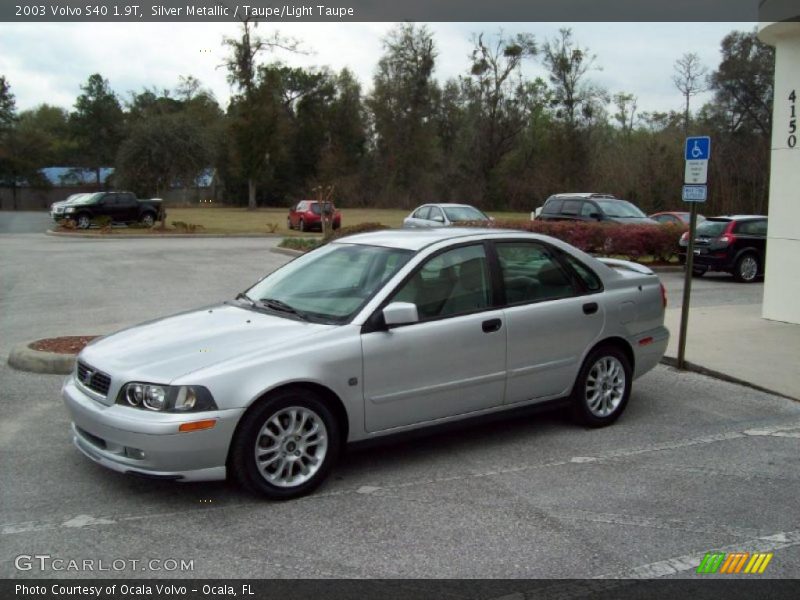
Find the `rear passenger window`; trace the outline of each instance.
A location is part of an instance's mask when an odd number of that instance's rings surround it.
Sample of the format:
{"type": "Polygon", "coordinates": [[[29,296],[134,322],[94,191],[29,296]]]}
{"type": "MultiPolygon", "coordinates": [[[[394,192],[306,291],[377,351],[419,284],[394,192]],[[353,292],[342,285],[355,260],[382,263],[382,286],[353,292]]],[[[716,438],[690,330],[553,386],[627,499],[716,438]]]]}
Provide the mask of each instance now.
{"type": "Polygon", "coordinates": [[[496,246],[506,293],[507,304],[515,304],[569,297],[577,294],[568,274],[561,267],[552,252],[541,244],[520,242],[521,243],[500,243],[496,246]]]}
{"type": "Polygon", "coordinates": [[[582,202],[579,200],[565,200],[562,208],[561,213],[567,215],[576,215],[580,212],[582,202]]]}
{"type": "Polygon", "coordinates": [[[602,290],[602,283],[598,276],[589,268],[577,259],[566,253],[562,253],[565,259],[576,272],[590,293],[598,292],[602,290]]]}

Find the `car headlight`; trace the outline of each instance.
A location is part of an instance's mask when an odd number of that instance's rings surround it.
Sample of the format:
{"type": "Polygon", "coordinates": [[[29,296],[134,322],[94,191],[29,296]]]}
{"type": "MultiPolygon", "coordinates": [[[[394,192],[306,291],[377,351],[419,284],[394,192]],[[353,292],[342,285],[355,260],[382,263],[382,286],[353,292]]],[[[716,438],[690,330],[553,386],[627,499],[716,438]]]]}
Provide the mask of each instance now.
{"type": "Polygon", "coordinates": [[[65,214],[66,213],[71,213],[75,212],[75,207],[68,207],[64,209],[65,214]]]}
{"type": "Polygon", "coordinates": [[[197,412],[213,410],[217,410],[217,406],[209,390],[202,386],[170,386],[139,382],[130,382],[123,386],[118,396],[117,403],[147,410],[162,412],[197,412]]]}

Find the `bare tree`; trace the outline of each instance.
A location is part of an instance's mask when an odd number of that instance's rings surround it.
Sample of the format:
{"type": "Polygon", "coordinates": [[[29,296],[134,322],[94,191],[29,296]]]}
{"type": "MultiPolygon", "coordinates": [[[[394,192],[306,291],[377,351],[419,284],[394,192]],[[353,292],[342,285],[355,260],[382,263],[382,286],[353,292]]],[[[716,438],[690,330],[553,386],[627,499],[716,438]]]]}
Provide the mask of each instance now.
{"type": "Polygon", "coordinates": [[[673,82],[677,89],[681,92],[685,99],[684,124],[684,136],[688,135],[690,116],[690,101],[691,97],[708,90],[707,77],[707,68],[701,64],[699,56],[695,53],[685,53],[682,57],[675,62],[674,67],[673,82]]]}

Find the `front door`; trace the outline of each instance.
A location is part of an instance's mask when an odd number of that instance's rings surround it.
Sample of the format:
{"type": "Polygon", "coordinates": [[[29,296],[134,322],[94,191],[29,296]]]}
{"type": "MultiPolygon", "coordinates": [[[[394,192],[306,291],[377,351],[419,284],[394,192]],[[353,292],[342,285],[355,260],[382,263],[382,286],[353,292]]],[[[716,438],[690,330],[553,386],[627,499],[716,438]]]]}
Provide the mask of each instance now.
{"type": "Polygon", "coordinates": [[[391,301],[412,302],[417,306],[420,322],[364,334],[362,338],[366,430],[373,432],[425,422],[493,407],[503,403],[506,372],[506,328],[501,310],[492,306],[493,295],[485,249],[481,243],[452,249],[428,259],[394,294],[391,301]]]}

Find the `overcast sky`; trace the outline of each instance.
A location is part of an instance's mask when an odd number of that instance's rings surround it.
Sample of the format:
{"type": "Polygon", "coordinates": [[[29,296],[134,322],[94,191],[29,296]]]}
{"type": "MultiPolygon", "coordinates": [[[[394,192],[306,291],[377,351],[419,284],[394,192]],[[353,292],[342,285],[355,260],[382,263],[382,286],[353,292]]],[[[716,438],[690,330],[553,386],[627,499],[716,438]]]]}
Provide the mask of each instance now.
{"type": "MultiPolygon", "coordinates": [[[[234,23],[50,23],[22,24],[0,23],[0,73],[8,78],[20,111],[46,102],[71,109],[82,85],[91,73],[100,72],[123,100],[145,87],[174,89],[180,75],[193,75],[211,89],[224,109],[230,96],[225,70],[219,67],[227,51],[222,45],[223,36],[238,36],[241,27],[234,23]]],[[[601,69],[590,73],[591,80],[613,93],[624,91],[637,95],[639,111],[681,110],[682,101],[671,80],[673,64],[684,52],[696,52],[710,71],[716,68],[720,60],[719,43],[732,29],[750,31],[756,24],[746,23],[433,23],[428,26],[433,30],[438,52],[435,75],[440,80],[466,73],[473,33],[531,32],[539,43],[557,35],[559,27],[572,27],[575,41],[597,55],[596,65],[601,69]]],[[[375,65],[382,52],[382,39],[393,23],[298,23],[260,24],[257,32],[266,35],[276,29],[301,41],[309,55],[276,54],[272,56],[291,65],[348,67],[357,74],[366,91],[370,88],[375,65]]],[[[546,75],[538,59],[525,68],[528,76],[546,75]]],[[[696,107],[711,97],[707,93],[696,100],[696,107]]]]}

